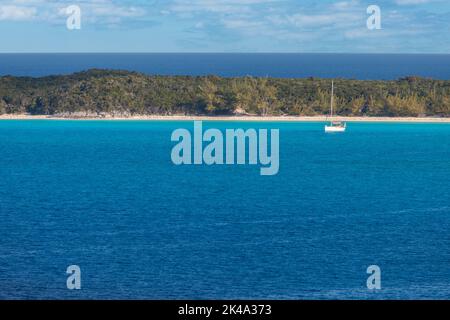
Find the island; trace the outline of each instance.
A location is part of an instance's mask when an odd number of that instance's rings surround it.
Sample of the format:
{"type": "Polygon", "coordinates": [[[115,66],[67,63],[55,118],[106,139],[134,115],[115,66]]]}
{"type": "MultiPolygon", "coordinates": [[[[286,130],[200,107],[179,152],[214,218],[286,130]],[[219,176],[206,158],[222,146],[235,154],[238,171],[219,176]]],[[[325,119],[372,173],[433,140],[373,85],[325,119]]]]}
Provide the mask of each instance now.
{"type": "MultiPolygon", "coordinates": [[[[93,69],[73,74],[50,76],[37,78],[6,76],[0,77],[0,119],[23,118],[88,119],[161,119],[165,118],[184,119],[204,118],[209,119],[226,119],[239,117],[239,120],[252,119],[284,119],[288,120],[303,119],[319,120],[326,119],[329,109],[331,79],[309,78],[287,78],[252,77],[226,78],[213,75],[207,76],[172,76],[148,75],[129,71],[93,69]]],[[[349,120],[397,118],[401,119],[431,119],[437,121],[447,121],[450,116],[450,81],[410,76],[396,80],[372,80],[334,79],[336,116],[349,120]]]]}

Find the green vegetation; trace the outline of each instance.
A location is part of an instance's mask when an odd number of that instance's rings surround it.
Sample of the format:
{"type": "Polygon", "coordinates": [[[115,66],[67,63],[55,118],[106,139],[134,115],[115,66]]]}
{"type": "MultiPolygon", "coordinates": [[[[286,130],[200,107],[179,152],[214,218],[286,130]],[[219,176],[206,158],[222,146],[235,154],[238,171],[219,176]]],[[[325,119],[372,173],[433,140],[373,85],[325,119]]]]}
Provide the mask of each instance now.
{"type": "MultiPolygon", "coordinates": [[[[330,89],[330,80],[312,78],[304,79],[255,78],[251,77],[238,78],[171,76],[151,76],[125,71],[91,70],[71,75],[37,78],[4,76],[0,78],[0,113],[27,113],[45,115],[109,115],[117,116],[158,114],[163,115],[183,114],[190,115],[212,115],[242,113],[264,115],[323,115],[329,113],[330,89]]],[[[446,81],[409,77],[395,81],[364,81],[339,79],[335,80],[337,114],[345,116],[450,116],[450,81],[446,81]]]]}

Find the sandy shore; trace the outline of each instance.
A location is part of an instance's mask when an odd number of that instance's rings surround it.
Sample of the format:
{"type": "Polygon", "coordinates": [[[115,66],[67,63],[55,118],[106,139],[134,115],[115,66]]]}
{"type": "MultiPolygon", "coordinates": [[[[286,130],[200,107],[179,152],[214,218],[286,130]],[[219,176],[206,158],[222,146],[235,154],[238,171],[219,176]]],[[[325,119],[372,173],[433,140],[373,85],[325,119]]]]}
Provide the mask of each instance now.
{"type": "MultiPolygon", "coordinates": [[[[122,117],[76,117],[78,118],[38,115],[17,114],[13,115],[0,115],[0,120],[78,120],[100,120],[104,121],[109,120],[115,121],[122,120],[150,121],[154,120],[167,121],[191,121],[195,120],[210,121],[262,121],[285,122],[324,122],[329,121],[329,117],[321,116],[306,117],[302,116],[269,116],[265,117],[257,116],[187,116],[180,115],[168,116],[144,116],[122,117]]],[[[450,118],[411,117],[336,117],[332,120],[351,122],[403,122],[438,123],[450,123],[450,118]]]]}

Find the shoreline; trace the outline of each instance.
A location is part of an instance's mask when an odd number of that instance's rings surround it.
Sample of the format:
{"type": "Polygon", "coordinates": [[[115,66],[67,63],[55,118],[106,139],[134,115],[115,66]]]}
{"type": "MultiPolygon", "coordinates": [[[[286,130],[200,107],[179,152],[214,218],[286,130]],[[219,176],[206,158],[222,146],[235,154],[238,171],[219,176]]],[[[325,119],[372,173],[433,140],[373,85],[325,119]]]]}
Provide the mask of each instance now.
{"type": "MultiPolygon", "coordinates": [[[[142,116],[120,117],[70,117],[54,116],[40,115],[18,114],[5,114],[0,116],[0,120],[53,120],[108,121],[196,121],[229,121],[252,122],[325,122],[330,121],[329,117],[325,116],[243,116],[193,116],[175,115],[171,116],[151,115],[142,116]]],[[[357,122],[368,122],[421,123],[450,123],[450,117],[437,118],[427,117],[333,117],[334,121],[357,122]]]]}

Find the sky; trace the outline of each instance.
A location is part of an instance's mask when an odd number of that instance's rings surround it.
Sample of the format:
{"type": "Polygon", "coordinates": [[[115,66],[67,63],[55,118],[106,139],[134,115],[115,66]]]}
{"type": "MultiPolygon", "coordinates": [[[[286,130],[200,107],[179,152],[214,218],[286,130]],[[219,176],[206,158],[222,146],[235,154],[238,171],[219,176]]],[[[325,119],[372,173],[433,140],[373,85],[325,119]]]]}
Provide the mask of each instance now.
{"type": "Polygon", "coordinates": [[[113,0],[0,0],[0,53],[22,52],[26,53],[37,52],[299,52],[354,53],[450,53],[450,0],[347,0],[341,1],[321,0],[113,0]],[[81,11],[81,29],[68,30],[66,7],[77,5],[81,11]],[[371,15],[366,12],[370,4],[380,7],[381,29],[368,29],[367,20],[371,15]]]}

